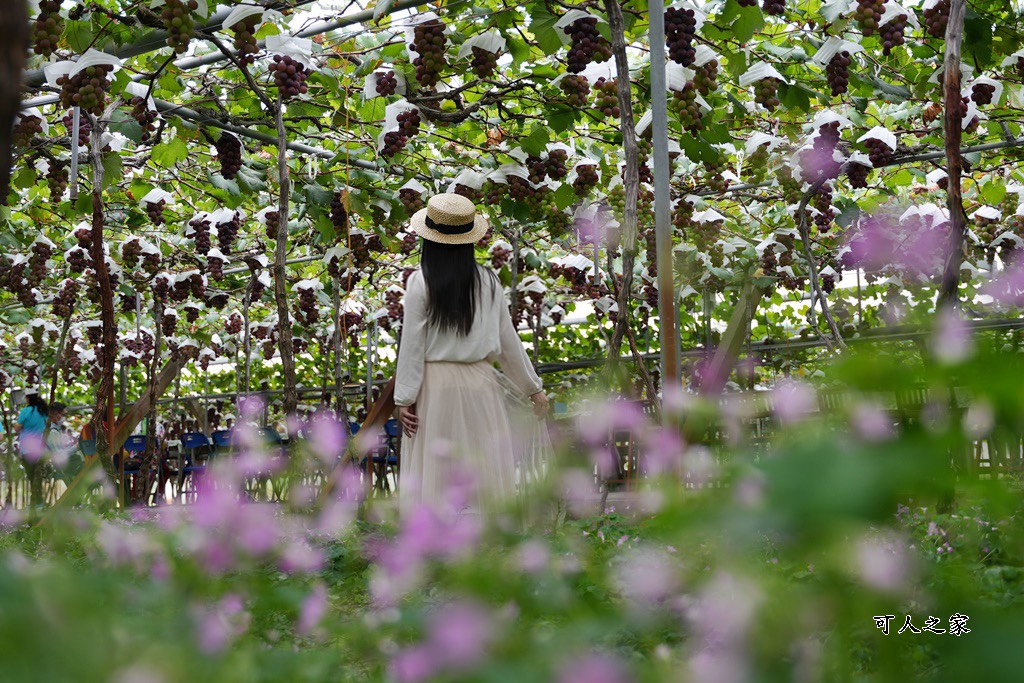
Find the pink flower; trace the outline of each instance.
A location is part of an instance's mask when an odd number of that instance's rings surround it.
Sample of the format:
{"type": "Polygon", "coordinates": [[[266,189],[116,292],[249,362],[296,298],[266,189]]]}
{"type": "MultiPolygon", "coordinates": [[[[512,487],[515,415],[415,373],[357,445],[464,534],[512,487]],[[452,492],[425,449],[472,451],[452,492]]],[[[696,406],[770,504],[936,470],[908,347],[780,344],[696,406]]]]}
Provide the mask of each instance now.
{"type": "Polygon", "coordinates": [[[345,450],[348,435],[347,427],[330,415],[319,413],[309,423],[309,444],[315,454],[328,466],[338,461],[345,450]]]}
{"type": "Polygon", "coordinates": [[[18,526],[24,523],[25,516],[22,511],[11,507],[5,507],[0,510],[0,528],[6,528],[10,529],[18,526]]]}
{"type": "Polygon", "coordinates": [[[266,406],[265,401],[258,395],[255,394],[241,397],[238,402],[238,406],[240,418],[239,422],[258,419],[261,415],[266,406]]]}
{"type": "Polygon", "coordinates": [[[738,578],[725,572],[719,572],[701,590],[699,600],[690,611],[689,620],[694,634],[703,646],[730,647],[744,641],[763,597],[762,592],[759,587],[747,580],[738,578]]]}
{"type": "Polygon", "coordinates": [[[608,654],[593,653],[569,660],[560,669],[558,676],[558,683],[631,683],[634,679],[623,664],[618,658],[608,654]]]}
{"type": "Polygon", "coordinates": [[[679,471],[685,446],[677,430],[659,429],[654,430],[646,439],[642,462],[648,473],[653,476],[675,473],[679,471]]]}
{"type": "Polygon", "coordinates": [[[197,636],[199,648],[206,654],[215,654],[223,650],[231,641],[245,632],[248,628],[249,616],[244,610],[242,598],[236,594],[229,594],[211,606],[194,606],[193,612],[197,625],[197,636]]]}
{"type": "Polygon", "coordinates": [[[676,564],[665,552],[650,548],[642,548],[623,553],[614,575],[617,589],[627,599],[639,605],[657,605],[672,596],[679,586],[679,581],[676,571],[676,564]]]}
{"type": "Polygon", "coordinates": [[[285,427],[288,434],[296,435],[304,432],[307,425],[305,420],[300,415],[294,414],[290,414],[285,419],[285,427]]]}
{"type": "Polygon", "coordinates": [[[310,635],[327,613],[328,605],[328,595],[326,587],[322,581],[318,581],[309,594],[301,603],[298,621],[296,627],[299,634],[310,635]]]}
{"type": "Polygon", "coordinates": [[[429,620],[429,630],[428,643],[432,650],[438,653],[446,667],[457,669],[469,668],[484,658],[486,648],[494,637],[494,627],[492,617],[479,605],[473,602],[462,601],[447,604],[440,608],[429,620]]]}
{"type": "Polygon", "coordinates": [[[849,244],[850,250],[843,258],[843,265],[850,267],[859,267],[871,272],[888,268],[902,275],[917,279],[929,278],[941,274],[949,233],[949,223],[945,222],[932,225],[932,219],[919,216],[900,221],[896,214],[881,212],[874,215],[864,216],[858,223],[849,244]]]}
{"type": "Polygon", "coordinates": [[[912,576],[911,559],[903,538],[895,534],[877,534],[865,536],[856,546],[856,562],[861,580],[874,589],[890,592],[899,591],[909,586],[912,576]]]}
{"type": "Polygon", "coordinates": [[[566,501],[572,514],[579,516],[593,513],[598,492],[593,473],[577,468],[572,468],[562,473],[560,485],[563,497],[566,501]]]}
{"type": "Polygon", "coordinates": [[[745,656],[734,647],[720,647],[712,646],[698,651],[689,659],[688,668],[691,680],[699,682],[730,683],[743,683],[750,680],[749,669],[745,656]]]}
{"type": "Polygon", "coordinates": [[[159,548],[153,540],[147,531],[108,521],[102,521],[96,536],[97,546],[114,566],[130,566],[140,571],[144,570],[159,553],[159,548]]]}
{"type": "Polygon", "coordinates": [[[777,383],[772,392],[772,403],[776,414],[782,424],[791,424],[800,421],[816,409],[817,405],[815,390],[807,384],[795,380],[785,379],[777,383]]]}
{"type": "Polygon", "coordinates": [[[711,482],[718,473],[718,464],[709,448],[702,445],[690,446],[685,452],[683,466],[688,478],[691,483],[702,486],[711,482]]]}
{"type": "Polygon", "coordinates": [[[367,491],[367,483],[363,478],[363,471],[353,464],[345,464],[335,470],[333,474],[333,486],[330,493],[334,499],[344,501],[359,502],[365,499],[367,491]]]}
{"type": "Polygon", "coordinates": [[[947,307],[939,311],[937,328],[931,342],[933,355],[941,362],[951,364],[962,362],[970,356],[972,349],[971,331],[967,324],[955,309],[947,307]]]}
{"type": "Polygon", "coordinates": [[[1010,265],[998,276],[981,288],[981,294],[991,296],[996,302],[1008,307],[1019,307],[1024,305],[1024,259],[1010,265]]]}
{"type": "Polygon", "coordinates": [[[310,573],[318,571],[324,567],[325,557],[321,551],[310,546],[308,542],[303,539],[292,539],[284,548],[281,554],[279,565],[282,571],[286,573],[310,573]]]}
{"type": "Polygon", "coordinates": [[[346,532],[351,526],[355,519],[359,504],[344,500],[334,499],[327,502],[320,511],[316,519],[314,533],[327,538],[337,538],[346,532]]]}
{"type": "Polygon", "coordinates": [[[579,417],[577,421],[577,431],[582,440],[592,448],[604,446],[608,441],[611,434],[615,432],[630,432],[634,434],[640,434],[649,422],[640,404],[634,401],[613,400],[595,404],[592,410],[579,417]]]}
{"type": "Polygon", "coordinates": [[[167,679],[157,670],[143,664],[136,664],[127,668],[121,669],[114,673],[110,683],[164,683],[167,679]]]}
{"type": "Polygon", "coordinates": [[[852,417],[853,426],[857,434],[866,441],[873,442],[881,442],[892,438],[896,432],[892,419],[886,411],[874,404],[866,402],[858,405],[854,410],[852,417]]]}
{"type": "Polygon", "coordinates": [[[403,649],[394,656],[389,667],[391,675],[397,683],[419,683],[432,677],[440,668],[440,663],[436,654],[427,647],[422,645],[403,649]]]}
{"type": "Polygon", "coordinates": [[[379,543],[372,551],[377,569],[371,579],[371,592],[378,603],[391,604],[405,592],[412,589],[420,576],[423,564],[429,560],[447,561],[464,556],[478,545],[483,529],[481,521],[477,515],[440,514],[429,506],[420,504],[402,519],[402,525],[396,538],[392,542],[379,543]]]}
{"type": "Polygon", "coordinates": [[[300,482],[295,482],[289,487],[288,494],[288,499],[290,504],[298,508],[306,508],[312,505],[315,501],[320,488],[312,483],[300,482]]]}
{"type": "Polygon", "coordinates": [[[518,567],[524,572],[534,574],[538,574],[544,571],[550,563],[550,550],[544,542],[534,539],[526,541],[519,546],[516,555],[518,567]]]}
{"type": "Polygon", "coordinates": [[[34,463],[41,459],[45,451],[42,433],[23,433],[20,438],[21,452],[27,462],[34,463]]]}
{"type": "Polygon", "coordinates": [[[764,476],[756,471],[751,471],[743,475],[734,485],[734,499],[741,505],[748,508],[756,508],[761,506],[764,501],[765,491],[765,485],[764,476]]]}

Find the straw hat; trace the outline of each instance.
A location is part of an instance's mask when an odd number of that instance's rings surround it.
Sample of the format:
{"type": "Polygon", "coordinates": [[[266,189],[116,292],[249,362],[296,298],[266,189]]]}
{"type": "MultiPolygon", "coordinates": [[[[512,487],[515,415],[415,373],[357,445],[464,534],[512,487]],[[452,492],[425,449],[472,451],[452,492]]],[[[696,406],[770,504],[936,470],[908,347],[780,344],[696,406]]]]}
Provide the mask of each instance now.
{"type": "Polygon", "coordinates": [[[488,220],[483,216],[478,214],[472,200],[457,194],[450,193],[431,196],[426,207],[416,212],[411,219],[411,229],[417,234],[425,239],[442,244],[470,244],[479,241],[488,230],[488,220]]]}

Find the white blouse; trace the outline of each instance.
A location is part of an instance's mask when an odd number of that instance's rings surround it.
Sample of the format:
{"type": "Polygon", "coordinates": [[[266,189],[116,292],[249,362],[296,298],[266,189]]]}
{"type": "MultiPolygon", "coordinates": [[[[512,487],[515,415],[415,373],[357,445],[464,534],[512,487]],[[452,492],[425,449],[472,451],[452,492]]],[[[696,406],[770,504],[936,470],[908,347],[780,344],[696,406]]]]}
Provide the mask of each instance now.
{"type": "Polygon", "coordinates": [[[542,383],[532,366],[510,316],[501,285],[486,273],[482,279],[482,296],[478,297],[475,317],[468,335],[462,336],[455,331],[442,331],[429,324],[427,309],[427,290],[422,272],[418,270],[409,277],[404,298],[404,313],[401,342],[398,357],[394,398],[397,406],[408,406],[415,403],[422,383],[424,362],[438,361],[472,363],[482,361],[498,362],[502,370],[516,386],[528,396],[542,390],[542,383]]]}

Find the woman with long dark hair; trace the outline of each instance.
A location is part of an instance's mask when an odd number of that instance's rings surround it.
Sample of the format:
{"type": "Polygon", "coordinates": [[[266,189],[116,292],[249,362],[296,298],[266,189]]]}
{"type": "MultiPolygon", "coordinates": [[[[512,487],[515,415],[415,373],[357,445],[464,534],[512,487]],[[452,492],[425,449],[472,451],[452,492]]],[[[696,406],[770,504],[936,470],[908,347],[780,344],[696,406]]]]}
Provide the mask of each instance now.
{"type": "Polygon", "coordinates": [[[491,363],[497,362],[516,388],[531,399],[537,417],[545,416],[549,404],[511,319],[502,287],[494,273],[476,263],[474,246],[487,231],[487,220],[478,214],[472,202],[458,194],[434,195],[411,219],[411,229],[423,238],[421,268],[409,277],[404,300],[404,317],[394,393],[403,429],[401,508],[404,514],[420,503],[440,507],[487,509],[514,493],[515,471],[511,428],[504,393],[491,363]],[[468,500],[446,500],[447,491],[470,478],[468,500]]]}

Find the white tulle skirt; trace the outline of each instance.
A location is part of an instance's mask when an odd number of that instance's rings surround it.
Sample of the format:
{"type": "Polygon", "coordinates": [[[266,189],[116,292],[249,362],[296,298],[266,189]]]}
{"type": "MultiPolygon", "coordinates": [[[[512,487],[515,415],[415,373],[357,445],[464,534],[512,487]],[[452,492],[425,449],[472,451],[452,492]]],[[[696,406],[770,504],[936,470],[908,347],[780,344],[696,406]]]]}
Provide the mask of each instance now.
{"type": "Polygon", "coordinates": [[[550,448],[542,422],[524,414],[522,399],[510,390],[490,363],[483,361],[477,363],[425,362],[423,381],[416,405],[420,428],[413,437],[403,436],[401,455],[400,511],[404,515],[423,503],[442,511],[489,513],[500,508],[542,470],[546,450],[550,448]]]}

